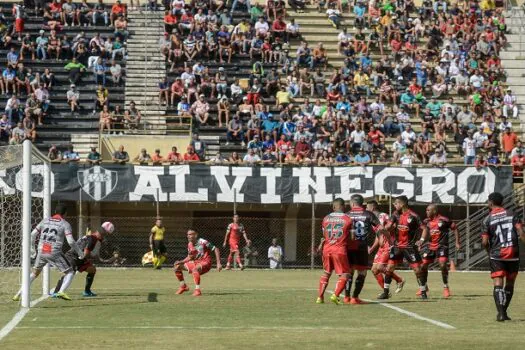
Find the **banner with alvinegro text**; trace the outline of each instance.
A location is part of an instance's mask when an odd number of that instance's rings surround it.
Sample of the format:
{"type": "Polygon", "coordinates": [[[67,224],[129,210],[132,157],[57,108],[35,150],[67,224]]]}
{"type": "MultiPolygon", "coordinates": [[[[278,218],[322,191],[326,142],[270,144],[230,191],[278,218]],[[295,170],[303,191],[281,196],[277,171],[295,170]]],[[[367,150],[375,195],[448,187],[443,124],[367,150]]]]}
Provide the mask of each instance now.
{"type": "MultiPolygon", "coordinates": [[[[491,192],[497,191],[507,195],[512,192],[512,167],[491,167],[478,169],[474,167],[452,166],[444,168],[418,167],[358,166],[326,167],[306,167],[224,166],[203,164],[154,166],[106,164],[93,166],[86,164],[53,164],[51,182],[52,200],[79,201],[130,202],[155,201],[158,194],[159,202],[224,202],[276,204],[287,203],[312,203],[312,199],[317,203],[327,203],[338,197],[348,200],[352,194],[358,193],[368,198],[379,195],[407,195],[411,201],[423,203],[484,203],[491,192]]],[[[0,170],[0,189],[6,196],[21,188],[21,172],[19,168],[0,170]]],[[[34,180],[33,196],[37,197],[42,195],[41,181],[34,180]]],[[[42,165],[33,165],[33,177],[41,176],[42,165]]]]}

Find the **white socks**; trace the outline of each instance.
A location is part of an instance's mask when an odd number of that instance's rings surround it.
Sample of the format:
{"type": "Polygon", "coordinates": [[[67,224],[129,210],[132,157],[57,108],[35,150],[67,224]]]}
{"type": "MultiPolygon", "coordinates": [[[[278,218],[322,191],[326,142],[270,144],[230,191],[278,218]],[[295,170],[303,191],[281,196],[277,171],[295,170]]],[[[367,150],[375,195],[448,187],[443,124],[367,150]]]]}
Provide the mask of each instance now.
{"type": "Polygon", "coordinates": [[[73,280],[74,276],[74,272],[72,271],[65,275],[63,280],[62,285],[59,292],[61,293],[66,292],[64,291],[68,289],[71,284],[73,280]]]}

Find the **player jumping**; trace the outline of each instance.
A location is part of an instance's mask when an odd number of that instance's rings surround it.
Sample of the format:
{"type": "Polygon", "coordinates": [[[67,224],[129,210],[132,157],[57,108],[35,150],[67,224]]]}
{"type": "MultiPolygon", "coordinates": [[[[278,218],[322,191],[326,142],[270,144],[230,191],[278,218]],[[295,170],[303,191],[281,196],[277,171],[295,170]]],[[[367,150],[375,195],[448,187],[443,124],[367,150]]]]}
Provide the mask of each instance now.
{"type": "Polygon", "coordinates": [[[499,322],[511,320],[507,313],[514,291],[514,285],[518,272],[520,263],[519,252],[519,238],[525,243],[525,233],[522,227],[522,222],[509,210],[504,209],[502,206],[504,198],[502,194],[496,192],[489,194],[488,201],[488,207],[490,211],[487,218],[483,221],[482,244],[489,254],[490,262],[491,276],[494,286],[493,295],[498,313],[496,318],[499,322]]]}
{"type": "MultiPolygon", "coordinates": [[[[453,230],[455,237],[455,242],[456,250],[460,250],[460,245],[458,231],[456,225],[448,218],[438,213],[437,205],[432,204],[426,207],[427,218],[423,221],[426,227],[421,238],[421,245],[425,243],[428,238],[429,242],[421,250],[423,261],[421,268],[426,280],[428,280],[428,265],[434,262],[435,259],[438,259],[443,281],[443,295],[446,299],[450,297],[450,290],[448,284],[448,278],[449,274],[448,265],[449,254],[448,250],[449,232],[453,230]]],[[[422,294],[418,290],[417,295],[422,294]]],[[[426,290],[428,294],[428,285],[426,290]]]]}
{"type": "Polygon", "coordinates": [[[324,293],[327,287],[331,275],[333,271],[339,276],[334,293],[330,299],[335,305],[340,305],[339,295],[342,292],[349,277],[350,268],[347,255],[347,250],[348,242],[351,238],[352,220],[344,212],[344,199],[338,198],[332,202],[333,212],[324,218],[322,224],[323,238],[320,244],[319,251],[322,245],[323,256],[323,266],[324,272],[320,279],[318,297],[316,303],[320,304],[324,303],[324,293]]]}
{"type": "Polygon", "coordinates": [[[198,237],[198,233],[194,230],[190,230],[187,232],[188,244],[188,255],[184,260],[175,262],[174,267],[176,277],[180,282],[180,286],[176,293],[177,294],[181,294],[189,290],[189,289],[184,280],[183,271],[184,270],[193,275],[193,277],[195,284],[195,290],[192,296],[201,296],[200,283],[200,277],[211,269],[212,262],[211,257],[211,251],[215,253],[218,271],[222,271],[222,266],[220,262],[220,250],[211,243],[204,239],[198,237]]]}
{"type": "MultiPolygon", "coordinates": [[[[76,243],[79,249],[83,250],[83,258],[80,258],[75,250],[71,249],[66,253],[66,257],[75,270],[81,273],[85,271],[87,273],[83,295],[85,297],[94,297],[98,295],[91,291],[91,289],[97,269],[93,264],[93,252],[97,244],[99,244],[103,240],[105,236],[114,232],[114,225],[110,222],[104,222],[98,230],[82,237],[76,243]]],[[[61,277],[58,281],[52,297],[56,297],[63,283],[64,277],[61,277]]]]}
{"type": "MultiPolygon", "coordinates": [[[[47,219],[42,220],[31,233],[31,247],[35,246],[34,243],[38,238],[38,244],[34,266],[30,278],[30,284],[39,276],[44,266],[48,263],[64,274],[63,281],[60,289],[56,295],[59,298],[66,300],[72,300],[65,292],[72,282],[75,274],[74,269],[62,251],[63,242],[65,237],[71,249],[75,250],[78,256],[82,257],[83,253],[76,243],[73,237],[71,225],[64,219],[67,211],[66,207],[62,204],[58,204],[55,209],[53,216],[47,219]]],[[[21,289],[13,298],[14,301],[20,301],[21,289]]]]}
{"type": "Polygon", "coordinates": [[[416,276],[421,293],[421,299],[427,299],[426,288],[426,278],[421,269],[421,258],[415,245],[420,229],[425,229],[418,215],[408,207],[408,198],[405,196],[400,196],[395,199],[394,204],[396,211],[392,216],[385,228],[385,235],[393,229],[394,240],[390,250],[389,259],[385,275],[384,291],[377,299],[388,299],[390,296],[390,287],[393,273],[397,264],[402,263],[404,257],[408,261],[416,276]]]}
{"type": "Polygon", "coordinates": [[[367,243],[368,237],[372,235],[375,231],[382,229],[378,218],[370,211],[364,209],[364,199],[360,194],[351,195],[351,209],[347,214],[352,220],[352,226],[355,238],[350,241],[348,252],[348,258],[350,266],[350,274],[345,286],[345,293],[344,304],[363,304],[366,303],[359,299],[359,295],[364,285],[368,267],[368,247],[367,243]],[[351,298],[350,295],[354,271],[358,272],[355,282],[355,287],[351,298]]]}
{"type": "Polygon", "coordinates": [[[162,224],[162,220],[158,217],[155,224],[152,228],[150,232],[150,236],[149,240],[151,249],[153,253],[153,267],[156,269],[161,269],[162,265],[166,259],[166,247],[164,241],[165,228],[162,224]]]}
{"type": "Polygon", "coordinates": [[[226,270],[230,270],[233,259],[235,255],[236,262],[242,271],[244,267],[241,261],[240,254],[239,246],[241,235],[244,239],[247,245],[250,241],[248,238],[244,227],[239,221],[239,217],[236,213],[233,217],[233,222],[228,225],[225,236],[224,240],[223,247],[226,247],[227,241],[230,248],[230,252],[227,261],[226,270]]]}
{"type": "MultiPolygon", "coordinates": [[[[381,289],[384,289],[384,276],[388,262],[391,243],[390,241],[391,237],[390,235],[384,235],[382,231],[378,230],[373,245],[368,249],[368,253],[371,254],[377,249],[377,251],[374,257],[373,263],[371,271],[376,279],[381,289]]],[[[387,213],[379,212],[377,201],[373,200],[367,203],[367,209],[376,215],[381,225],[384,227],[390,218],[387,213]]],[[[402,292],[405,282],[405,280],[394,271],[391,277],[396,281],[397,285],[395,292],[396,294],[402,292]]]]}

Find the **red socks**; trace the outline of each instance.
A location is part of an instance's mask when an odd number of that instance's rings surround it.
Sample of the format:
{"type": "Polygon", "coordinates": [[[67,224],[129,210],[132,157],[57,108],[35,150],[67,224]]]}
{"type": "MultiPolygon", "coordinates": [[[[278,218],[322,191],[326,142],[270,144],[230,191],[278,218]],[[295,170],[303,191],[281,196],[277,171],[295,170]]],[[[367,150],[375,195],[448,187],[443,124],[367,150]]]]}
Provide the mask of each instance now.
{"type": "Polygon", "coordinates": [[[200,273],[196,271],[195,271],[191,274],[193,274],[193,278],[196,286],[199,286],[200,284],[200,273]]]}
{"type": "Polygon", "coordinates": [[[319,283],[319,289],[318,296],[321,298],[325,297],[324,296],[325,291],[328,285],[329,279],[330,278],[324,275],[322,276],[321,277],[319,283]]]}
{"type": "Polygon", "coordinates": [[[176,270],[175,273],[176,278],[180,281],[184,281],[184,279],[182,271],[180,271],[176,270]]]}
{"type": "Polygon", "coordinates": [[[382,273],[379,273],[373,276],[376,278],[376,279],[381,289],[384,288],[384,277],[382,273]]]}
{"type": "Polygon", "coordinates": [[[394,272],[392,275],[392,278],[398,283],[399,283],[403,280],[402,279],[399,275],[394,272]]]}
{"type": "Polygon", "coordinates": [[[339,277],[338,281],[337,281],[335,290],[334,294],[337,296],[339,296],[344,289],[346,284],[347,278],[345,277],[339,277]]]}
{"type": "Polygon", "coordinates": [[[233,254],[231,251],[230,253],[227,260],[227,264],[230,265],[232,264],[233,260],[233,254]]]}

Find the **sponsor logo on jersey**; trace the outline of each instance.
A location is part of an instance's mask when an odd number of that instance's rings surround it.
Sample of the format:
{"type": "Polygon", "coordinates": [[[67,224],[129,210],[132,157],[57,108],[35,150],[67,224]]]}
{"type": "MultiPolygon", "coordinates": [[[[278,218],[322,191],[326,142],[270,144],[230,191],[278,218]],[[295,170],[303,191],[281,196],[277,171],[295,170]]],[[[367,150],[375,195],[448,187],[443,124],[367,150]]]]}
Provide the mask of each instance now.
{"type": "Polygon", "coordinates": [[[92,198],[98,202],[108,196],[115,188],[118,182],[118,173],[115,171],[108,170],[98,165],[88,169],[79,171],[77,173],[78,181],[84,192],[88,194],[92,198]]]}

